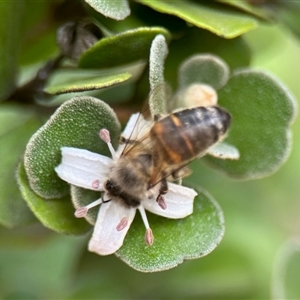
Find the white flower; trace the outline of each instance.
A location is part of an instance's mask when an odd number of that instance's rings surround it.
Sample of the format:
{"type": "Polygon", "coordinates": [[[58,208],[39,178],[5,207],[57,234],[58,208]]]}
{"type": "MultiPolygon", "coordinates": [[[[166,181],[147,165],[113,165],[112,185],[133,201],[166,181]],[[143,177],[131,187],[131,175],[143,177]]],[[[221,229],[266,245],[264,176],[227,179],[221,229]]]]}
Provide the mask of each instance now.
{"type": "MultiPolygon", "coordinates": [[[[110,175],[111,168],[117,163],[125,145],[120,145],[117,152],[115,152],[110,142],[109,132],[104,129],[100,131],[100,136],[107,144],[110,149],[112,155],[112,159],[105,156],[82,149],[67,147],[62,147],[62,163],[55,169],[59,177],[71,184],[80,187],[92,190],[104,192],[103,197],[84,207],[78,208],[75,213],[75,217],[84,217],[89,209],[97,205],[101,204],[95,225],[92,237],[89,243],[89,251],[97,253],[101,255],[107,255],[116,252],[122,245],[127,232],[135,216],[136,210],[139,210],[146,229],[145,240],[148,245],[152,245],[154,238],[146,214],[145,209],[158,215],[174,219],[183,218],[189,215],[193,212],[193,204],[194,198],[197,194],[194,190],[177,184],[168,183],[168,192],[158,201],[154,201],[158,195],[157,187],[152,188],[149,194],[154,194],[154,198],[145,197],[138,207],[129,207],[113,199],[109,199],[104,186],[110,175]]],[[[130,119],[122,135],[124,138],[134,140],[145,133],[143,132],[149,129],[149,124],[136,113],[130,119]]]]}

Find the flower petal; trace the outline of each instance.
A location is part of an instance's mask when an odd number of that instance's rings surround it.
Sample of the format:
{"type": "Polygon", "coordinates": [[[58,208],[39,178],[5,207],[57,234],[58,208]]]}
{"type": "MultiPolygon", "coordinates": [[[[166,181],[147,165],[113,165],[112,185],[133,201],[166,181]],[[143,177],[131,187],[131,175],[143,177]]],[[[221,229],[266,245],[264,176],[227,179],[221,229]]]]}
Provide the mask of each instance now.
{"type": "Polygon", "coordinates": [[[60,178],[74,185],[85,188],[93,190],[101,190],[101,185],[97,184],[103,182],[107,177],[110,167],[113,163],[113,160],[105,156],[82,149],[75,148],[69,147],[62,147],[62,162],[55,170],[60,178]]]}
{"type": "Polygon", "coordinates": [[[107,203],[103,203],[100,208],[97,219],[94,229],[92,237],[89,243],[89,251],[94,252],[100,255],[107,255],[111,254],[115,252],[122,246],[124,239],[136,213],[136,209],[129,209],[119,203],[119,202],[113,200],[107,203]]]}
{"type": "Polygon", "coordinates": [[[122,131],[122,136],[126,138],[127,139],[129,138],[134,129],[136,125],[140,115],[139,113],[136,113],[132,115],[131,116],[128,122],[127,123],[125,128],[123,132],[122,131]]]}
{"type": "Polygon", "coordinates": [[[148,120],[145,120],[141,113],[136,113],[131,116],[122,134],[122,136],[126,138],[127,139],[129,138],[134,140],[143,136],[149,131],[150,127],[153,122],[148,120]]]}
{"type": "Polygon", "coordinates": [[[166,205],[166,209],[161,208],[155,200],[151,199],[144,200],[142,204],[145,208],[149,211],[158,215],[174,219],[183,218],[189,215],[193,212],[193,203],[194,199],[197,194],[193,189],[189,188],[179,185],[171,183],[168,183],[169,190],[167,194],[163,195],[166,205]]]}

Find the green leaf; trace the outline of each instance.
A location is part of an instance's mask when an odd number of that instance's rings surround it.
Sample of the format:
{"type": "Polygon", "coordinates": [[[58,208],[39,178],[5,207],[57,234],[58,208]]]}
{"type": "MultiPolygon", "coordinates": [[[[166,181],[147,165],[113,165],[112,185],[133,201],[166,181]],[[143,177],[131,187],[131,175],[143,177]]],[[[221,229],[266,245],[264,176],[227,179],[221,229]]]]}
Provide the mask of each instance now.
{"type": "Polygon", "coordinates": [[[164,84],[165,80],[164,79],[164,63],[168,53],[168,47],[165,39],[163,35],[157,35],[154,39],[151,45],[150,53],[149,66],[149,81],[150,85],[151,95],[149,99],[149,107],[152,115],[160,114],[167,112],[166,103],[166,92],[164,84]]]}
{"type": "Polygon", "coordinates": [[[234,38],[255,28],[258,26],[258,21],[254,18],[248,15],[232,9],[213,3],[207,1],[203,2],[195,2],[187,0],[166,1],[152,0],[139,0],[138,2],[148,6],[162,13],[174,15],[198,27],[208,30],[217,35],[227,38],[234,38]]]}
{"type": "Polygon", "coordinates": [[[21,43],[23,10],[24,10],[25,3],[21,1],[1,1],[0,4],[0,38],[1,42],[0,53],[0,97],[0,101],[6,98],[13,90],[15,86],[15,81],[17,73],[17,64],[19,49],[21,43]]]}
{"type": "Polygon", "coordinates": [[[226,4],[239,9],[256,17],[266,21],[271,21],[270,18],[265,11],[264,11],[257,6],[252,5],[246,1],[241,1],[223,0],[217,0],[218,2],[226,4]]]}
{"type": "Polygon", "coordinates": [[[106,68],[129,63],[140,60],[148,60],[150,48],[152,41],[156,35],[161,34],[165,36],[167,40],[171,39],[169,33],[164,28],[154,27],[143,27],[123,32],[110,37],[104,38],[97,42],[82,55],[79,61],[79,68],[106,68]]]}
{"type": "Polygon", "coordinates": [[[17,172],[19,187],[21,191],[23,197],[32,211],[44,226],[52,230],[65,234],[79,235],[86,233],[90,229],[90,225],[86,221],[82,219],[77,219],[74,215],[74,208],[70,200],[70,196],[65,196],[64,198],[58,199],[45,200],[36,194],[32,191],[29,185],[28,180],[23,164],[20,164],[17,172]]]}
{"type": "Polygon", "coordinates": [[[242,38],[236,38],[231,40],[227,40],[214,35],[207,31],[202,30],[195,27],[193,27],[185,31],[185,33],[182,37],[175,40],[172,40],[169,46],[169,54],[166,60],[165,71],[165,75],[166,81],[170,83],[174,86],[177,84],[177,77],[178,75],[174,70],[178,69],[180,64],[185,60],[196,54],[207,53],[213,53],[225,61],[229,66],[231,70],[248,66],[250,62],[250,50],[249,48],[242,38]]]}
{"type": "Polygon", "coordinates": [[[101,89],[107,87],[120,83],[124,82],[130,78],[132,74],[126,73],[120,73],[122,74],[109,75],[100,77],[98,76],[95,78],[81,79],[83,80],[57,85],[52,86],[45,88],[45,92],[52,94],[56,94],[71,93],[84,91],[101,89]]]}
{"type": "Polygon", "coordinates": [[[280,7],[277,8],[276,13],[276,18],[282,22],[284,24],[299,38],[300,36],[300,19],[299,21],[300,6],[298,1],[287,1],[289,2],[284,2],[280,3],[280,7]]]}
{"type": "MultiPolygon", "coordinates": [[[[53,42],[56,38],[56,28],[49,28],[48,32],[44,34],[36,36],[31,39],[22,45],[22,50],[20,54],[20,64],[23,65],[29,66],[33,64],[37,64],[39,62],[44,62],[50,59],[59,54],[59,50],[57,44],[53,42]]],[[[36,26],[40,26],[38,23],[36,26]]]]}
{"type": "Polygon", "coordinates": [[[27,1],[23,11],[24,15],[23,30],[23,40],[21,46],[20,56],[19,60],[21,65],[26,65],[37,64],[37,62],[44,62],[52,57],[56,54],[58,55],[59,50],[57,44],[54,42],[56,38],[57,22],[54,18],[49,17],[49,10],[58,9],[54,7],[59,5],[56,1],[55,5],[52,1],[27,1]],[[45,20],[47,20],[47,26],[41,24],[45,24],[45,20]]]}
{"type": "Polygon", "coordinates": [[[281,83],[269,75],[258,71],[244,70],[235,74],[229,81],[226,86],[219,91],[219,104],[225,107],[232,114],[232,123],[227,141],[238,148],[240,153],[240,159],[236,161],[220,160],[205,156],[204,160],[214,167],[237,179],[251,179],[264,177],[276,171],[285,161],[290,151],[291,145],[291,135],[290,126],[295,116],[295,100],[281,83]]]}
{"type": "Polygon", "coordinates": [[[181,65],[179,71],[179,87],[182,88],[186,87],[194,83],[198,83],[207,84],[217,90],[224,86],[227,81],[229,77],[229,69],[226,63],[218,57],[213,55],[208,54],[206,55],[196,55],[184,61],[181,65]]]}
{"type": "Polygon", "coordinates": [[[277,255],[277,258],[275,262],[274,271],[272,278],[272,299],[300,299],[300,288],[299,284],[300,268],[300,244],[299,239],[294,238],[289,240],[282,246],[277,255]]]}
{"type": "Polygon", "coordinates": [[[167,29],[171,32],[179,32],[186,29],[186,22],[180,19],[170,15],[161,14],[155,11],[148,7],[141,5],[135,1],[130,1],[130,6],[132,13],[125,19],[120,21],[116,21],[112,19],[106,17],[92,9],[87,9],[88,13],[96,22],[101,28],[108,30],[109,35],[122,32],[136,28],[143,27],[161,27],[167,29]]]}
{"type": "Polygon", "coordinates": [[[106,0],[85,0],[85,2],[86,2],[97,11],[107,17],[117,20],[122,20],[126,18],[130,13],[130,9],[127,0],[120,0],[116,1],[106,0]]]}
{"type": "Polygon", "coordinates": [[[116,255],[133,268],[139,271],[146,272],[153,272],[160,271],[172,268],[183,262],[185,260],[199,258],[204,256],[211,252],[220,242],[224,233],[224,221],[222,212],[219,206],[211,196],[198,188],[198,196],[195,198],[193,214],[181,220],[172,220],[148,213],[149,220],[155,239],[154,244],[150,247],[146,245],[143,238],[145,229],[141,219],[137,216],[132,224],[123,246],[118,251],[116,255]]]}
{"type": "Polygon", "coordinates": [[[114,112],[107,104],[98,99],[85,96],[75,97],[63,104],[55,113],[46,124],[37,131],[32,137],[28,143],[25,153],[25,168],[28,176],[31,189],[40,196],[47,199],[62,197],[69,192],[69,185],[58,177],[54,169],[60,163],[61,157],[61,146],[67,146],[86,149],[98,153],[109,155],[108,147],[98,136],[99,130],[103,128],[110,130],[112,141],[115,145],[118,139],[120,131],[120,125],[114,112]]]}
{"type": "Polygon", "coordinates": [[[0,223],[7,227],[14,227],[24,225],[34,221],[35,219],[33,215],[24,201],[19,191],[15,178],[15,169],[19,159],[24,151],[26,143],[30,137],[37,129],[40,125],[31,112],[12,106],[2,105],[0,112],[0,156],[2,159],[0,173],[0,223]]]}
{"type": "Polygon", "coordinates": [[[166,82],[162,84],[157,86],[153,91],[152,89],[149,95],[149,106],[152,117],[158,114],[166,114],[167,112],[167,107],[168,101],[171,97],[172,91],[172,89],[166,82]]]}
{"type": "Polygon", "coordinates": [[[218,57],[210,54],[196,54],[183,61],[179,68],[178,74],[179,88],[169,103],[171,110],[182,108],[206,105],[216,105],[218,99],[217,90],[224,86],[228,80],[230,71],[226,63],[218,57]]]}
{"type": "Polygon", "coordinates": [[[164,63],[168,53],[168,47],[165,39],[163,35],[159,35],[154,38],[154,39],[151,45],[150,51],[149,66],[149,77],[150,87],[152,91],[155,87],[164,82],[164,63]]]}

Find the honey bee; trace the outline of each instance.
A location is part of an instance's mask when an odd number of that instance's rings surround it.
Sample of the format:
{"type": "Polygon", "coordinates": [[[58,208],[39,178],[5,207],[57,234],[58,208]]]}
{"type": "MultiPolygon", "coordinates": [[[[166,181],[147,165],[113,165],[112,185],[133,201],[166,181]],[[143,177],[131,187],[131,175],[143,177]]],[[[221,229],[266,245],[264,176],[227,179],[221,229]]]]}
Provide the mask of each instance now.
{"type": "Polygon", "coordinates": [[[125,145],[120,157],[112,168],[108,180],[104,183],[104,187],[109,198],[120,200],[126,207],[138,207],[143,199],[147,198],[150,199],[156,196],[156,200],[161,207],[164,208],[164,200],[163,195],[168,192],[168,185],[167,180],[176,180],[186,176],[191,173],[186,166],[193,160],[204,155],[207,149],[222,139],[226,134],[230,125],[231,119],[231,115],[225,110],[217,106],[201,106],[174,112],[165,116],[155,116],[154,120],[151,125],[136,134],[137,138],[130,137],[126,138],[121,136],[120,143],[125,145]]]}

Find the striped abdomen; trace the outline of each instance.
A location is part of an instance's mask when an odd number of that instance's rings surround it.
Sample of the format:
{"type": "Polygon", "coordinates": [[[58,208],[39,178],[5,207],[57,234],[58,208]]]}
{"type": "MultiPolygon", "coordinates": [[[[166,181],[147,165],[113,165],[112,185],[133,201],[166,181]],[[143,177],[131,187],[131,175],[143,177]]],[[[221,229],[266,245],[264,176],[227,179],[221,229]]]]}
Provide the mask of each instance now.
{"type": "Polygon", "coordinates": [[[191,160],[202,154],[210,147],[222,138],[226,133],[229,127],[231,118],[229,113],[217,106],[210,106],[206,107],[200,107],[182,110],[171,114],[155,123],[151,129],[150,134],[155,143],[156,150],[162,155],[165,162],[170,165],[180,164],[191,160]]]}

